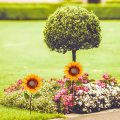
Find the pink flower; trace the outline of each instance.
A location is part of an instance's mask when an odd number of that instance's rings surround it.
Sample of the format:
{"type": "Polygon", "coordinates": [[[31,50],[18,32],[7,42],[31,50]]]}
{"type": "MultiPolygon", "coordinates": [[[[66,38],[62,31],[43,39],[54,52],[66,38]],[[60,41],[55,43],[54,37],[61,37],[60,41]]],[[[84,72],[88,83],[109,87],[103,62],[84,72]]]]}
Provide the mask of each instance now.
{"type": "Polygon", "coordinates": [[[73,98],[72,94],[71,93],[68,97],[71,102],[73,98]]]}
{"type": "Polygon", "coordinates": [[[69,107],[73,107],[73,104],[71,103],[69,103],[69,107]]]}
{"type": "Polygon", "coordinates": [[[77,91],[82,90],[82,87],[81,86],[77,86],[76,89],[77,91]]]}
{"type": "Polygon", "coordinates": [[[69,107],[73,107],[72,98],[73,100],[73,98],[71,94],[69,95],[63,95],[62,98],[63,104],[65,108],[69,106],[69,107]]]}
{"type": "Polygon", "coordinates": [[[85,79],[84,78],[83,83],[88,83],[88,81],[89,80],[85,79]]]}
{"type": "Polygon", "coordinates": [[[58,102],[60,100],[60,96],[59,95],[55,95],[54,100],[56,102],[58,102]]]}
{"type": "Polygon", "coordinates": [[[106,86],[106,85],[103,81],[99,80],[99,82],[98,80],[96,84],[102,88],[105,88],[106,86]]]}
{"type": "Polygon", "coordinates": [[[19,85],[22,84],[22,80],[21,79],[17,81],[18,86],[19,85]]]}
{"type": "Polygon", "coordinates": [[[66,93],[67,95],[68,90],[67,89],[63,89],[57,93],[54,98],[54,102],[55,100],[56,102],[60,100],[62,96],[63,97],[66,93]]]}
{"type": "Polygon", "coordinates": [[[80,76],[78,79],[78,80],[83,81],[83,76],[80,76]]]}
{"type": "Polygon", "coordinates": [[[66,106],[70,105],[69,104],[67,101],[63,104],[66,106]]]}
{"type": "Polygon", "coordinates": [[[107,74],[103,74],[102,78],[103,76],[103,79],[108,80],[110,77],[110,75],[106,73],[107,74]]]}
{"type": "Polygon", "coordinates": [[[89,82],[87,78],[82,76],[77,79],[83,83],[88,83],[89,82]]]}
{"type": "Polygon", "coordinates": [[[89,88],[85,86],[83,86],[83,91],[85,92],[89,92],[89,88]]]}
{"type": "Polygon", "coordinates": [[[62,89],[60,92],[62,95],[67,93],[69,91],[66,89],[62,89]]]}

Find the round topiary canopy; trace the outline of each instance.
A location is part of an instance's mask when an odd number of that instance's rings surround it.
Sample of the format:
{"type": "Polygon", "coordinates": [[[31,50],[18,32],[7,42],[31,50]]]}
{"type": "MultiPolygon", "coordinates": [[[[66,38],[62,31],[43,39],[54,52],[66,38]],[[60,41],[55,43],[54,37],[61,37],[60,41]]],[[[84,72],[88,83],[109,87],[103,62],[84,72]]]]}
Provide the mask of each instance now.
{"type": "Polygon", "coordinates": [[[99,20],[97,16],[92,12],[90,12],[85,9],[78,6],[66,6],[56,10],[49,18],[46,24],[44,32],[45,40],[46,43],[49,48],[58,52],[66,53],[68,51],[76,51],[80,49],[89,49],[100,46],[99,45],[101,40],[101,36],[100,34],[101,30],[99,24],[99,20]]]}

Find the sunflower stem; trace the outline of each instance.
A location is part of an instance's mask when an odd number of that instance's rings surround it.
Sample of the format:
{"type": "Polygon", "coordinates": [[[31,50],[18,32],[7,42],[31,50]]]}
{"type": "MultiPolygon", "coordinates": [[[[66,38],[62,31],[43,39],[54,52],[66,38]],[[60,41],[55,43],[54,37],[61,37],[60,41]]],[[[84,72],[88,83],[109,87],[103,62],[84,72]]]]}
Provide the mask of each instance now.
{"type": "Polygon", "coordinates": [[[76,50],[72,50],[72,59],[75,63],[76,61],[76,50]]]}
{"type": "Polygon", "coordinates": [[[30,104],[30,113],[31,115],[32,107],[32,93],[30,96],[30,102],[29,100],[30,104]]]}
{"type": "Polygon", "coordinates": [[[74,81],[72,81],[72,103],[74,106],[74,81]]]}

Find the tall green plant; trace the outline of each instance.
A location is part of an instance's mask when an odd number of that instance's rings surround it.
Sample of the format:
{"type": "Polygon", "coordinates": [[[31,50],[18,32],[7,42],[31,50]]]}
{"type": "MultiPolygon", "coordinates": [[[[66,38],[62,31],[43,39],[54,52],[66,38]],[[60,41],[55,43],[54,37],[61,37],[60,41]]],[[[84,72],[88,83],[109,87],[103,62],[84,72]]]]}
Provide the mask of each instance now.
{"type": "Polygon", "coordinates": [[[101,39],[101,37],[100,32],[101,32],[99,20],[97,16],[92,12],[90,12],[85,9],[78,6],[66,6],[58,9],[50,16],[46,24],[44,32],[45,40],[45,42],[49,48],[63,54],[67,52],[68,51],[72,51],[72,55],[73,61],[76,61],[76,51],[82,49],[87,49],[96,48],[99,46],[101,39]]]}

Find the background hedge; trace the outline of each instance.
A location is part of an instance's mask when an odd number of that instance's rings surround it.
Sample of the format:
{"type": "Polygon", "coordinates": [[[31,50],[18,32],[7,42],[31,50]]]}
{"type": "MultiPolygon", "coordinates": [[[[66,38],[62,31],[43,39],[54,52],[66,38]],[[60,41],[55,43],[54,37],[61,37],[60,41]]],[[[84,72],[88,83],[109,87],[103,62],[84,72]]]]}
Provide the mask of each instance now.
{"type": "MultiPolygon", "coordinates": [[[[10,3],[12,4],[4,3],[6,4],[2,3],[0,5],[0,19],[3,20],[7,20],[5,19],[12,20],[44,20],[48,18],[50,14],[52,14],[57,8],[62,6],[64,5],[68,5],[68,4],[61,3],[53,4],[20,4],[10,3]]],[[[100,4],[96,4],[98,5],[92,4],[85,5],[73,3],[69,5],[78,5],[79,5],[88,9],[89,10],[93,10],[96,15],[101,19],[120,19],[120,4],[104,4],[106,5],[100,4]]]]}

